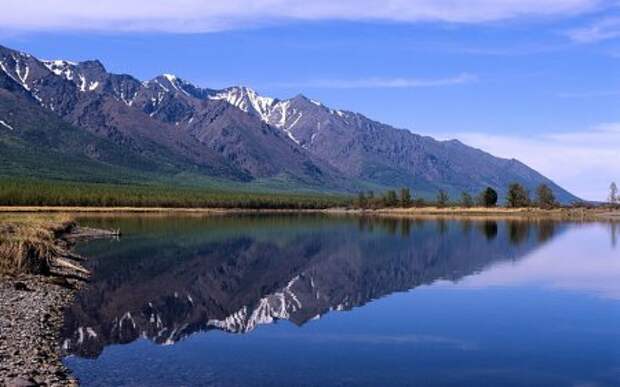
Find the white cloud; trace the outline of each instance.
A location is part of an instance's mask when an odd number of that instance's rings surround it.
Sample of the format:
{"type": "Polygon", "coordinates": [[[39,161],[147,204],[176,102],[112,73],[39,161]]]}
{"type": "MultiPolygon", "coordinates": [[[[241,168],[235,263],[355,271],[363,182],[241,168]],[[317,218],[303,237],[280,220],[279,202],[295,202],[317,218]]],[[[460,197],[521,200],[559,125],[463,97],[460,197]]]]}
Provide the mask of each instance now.
{"type": "Polygon", "coordinates": [[[567,31],[566,34],[569,38],[578,43],[593,43],[601,41],[620,37],[620,17],[609,17],[601,19],[586,27],[574,29],[567,31]]]}
{"type": "Polygon", "coordinates": [[[3,0],[2,5],[2,25],[3,29],[34,30],[60,29],[65,30],[137,31],[206,32],[252,26],[289,20],[313,21],[318,20],[372,20],[408,22],[429,21],[472,23],[495,21],[527,16],[551,16],[576,14],[595,9],[604,4],[605,0],[453,0],[255,0],[230,0],[226,1],[212,0],[117,0],[95,1],[73,0],[3,0]]]}
{"type": "Polygon", "coordinates": [[[591,129],[578,132],[569,132],[545,134],[528,136],[502,135],[483,133],[454,133],[448,138],[457,138],[467,144],[484,150],[499,157],[515,158],[525,163],[578,196],[590,200],[605,200],[607,196],[607,190],[611,181],[620,181],[620,122],[597,125],[591,129]]]}
{"type": "Polygon", "coordinates": [[[349,89],[360,88],[412,88],[431,87],[448,86],[469,83],[477,81],[477,76],[470,74],[464,73],[453,77],[432,79],[408,78],[376,78],[354,79],[349,80],[343,79],[322,79],[299,82],[283,83],[272,84],[271,87],[317,88],[349,89]]]}

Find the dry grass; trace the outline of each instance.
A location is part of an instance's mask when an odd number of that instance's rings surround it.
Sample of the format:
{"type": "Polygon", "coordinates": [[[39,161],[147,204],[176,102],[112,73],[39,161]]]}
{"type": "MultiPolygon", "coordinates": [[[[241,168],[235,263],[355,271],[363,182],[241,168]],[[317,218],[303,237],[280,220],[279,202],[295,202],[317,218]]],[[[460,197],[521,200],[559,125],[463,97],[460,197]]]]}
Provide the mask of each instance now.
{"type": "Polygon", "coordinates": [[[372,210],[356,210],[340,211],[347,213],[363,213],[369,215],[394,216],[421,217],[434,217],[465,218],[469,219],[478,218],[501,218],[528,219],[545,218],[561,220],[594,221],[616,221],[620,220],[620,211],[603,208],[567,208],[545,209],[531,207],[527,208],[515,208],[495,207],[491,208],[483,207],[473,207],[469,208],[461,207],[414,207],[410,208],[387,208],[372,210]]]}
{"type": "Polygon", "coordinates": [[[25,216],[11,215],[1,215],[0,220],[0,274],[10,275],[27,274],[49,274],[53,262],[58,259],[67,255],[65,247],[59,244],[58,236],[74,227],[75,223],[67,216],[63,215],[53,216],[43,216],[29,215],[25,216]]]}

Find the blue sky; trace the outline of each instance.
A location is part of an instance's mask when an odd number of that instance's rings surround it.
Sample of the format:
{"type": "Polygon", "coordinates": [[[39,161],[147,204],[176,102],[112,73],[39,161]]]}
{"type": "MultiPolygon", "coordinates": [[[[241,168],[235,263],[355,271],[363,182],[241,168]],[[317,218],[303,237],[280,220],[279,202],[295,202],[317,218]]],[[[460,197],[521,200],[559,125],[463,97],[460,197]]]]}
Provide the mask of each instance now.
{"type": "Polygon", "coordinates": [[[620,179],[620,2],[592,0],[534,0],[507,1],[473,0],[469,2],[417,0],[405,1],[322,1],[272,0],[215,2],[194,0],[168,2],[157,0],[107,1],[108,7],[69,0],[61,7],[51,0],[6,0],[8,20],[0,28],[0,44],[26,51],[44,59],[100,59],[110,71],[129,73],[146,80],[164,72],[173,73],[203,87],[222,87],[241,84],[256,88],[260,93],[284,99],[301,93],[333,107],[355,111],[389,124],[443,139],[455,137],[502,157],[517,157],[586,199],[604,200],[610,181],[620,179]]]}

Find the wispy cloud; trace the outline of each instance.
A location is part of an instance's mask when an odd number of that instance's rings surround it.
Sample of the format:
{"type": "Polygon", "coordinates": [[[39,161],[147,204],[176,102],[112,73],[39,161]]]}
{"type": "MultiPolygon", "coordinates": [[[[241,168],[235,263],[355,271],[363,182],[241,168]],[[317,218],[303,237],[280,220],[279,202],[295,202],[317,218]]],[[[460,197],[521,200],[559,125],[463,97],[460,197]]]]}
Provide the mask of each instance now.
{"type": "Polygon", "coordinates": [[[620,181],[620,122],[599,124],[586,130],[574,132],[560,132],[526,136],[465,132],[467,133],[454,133],[444,138],[457,138],[468,144],[485,150],[497,156],[518,159],[550,178],[573,193],[585,199],[596,200],[606,200],[607,190],[611,181],[620,181]]]}
{"type": "Polygon", "coordinates": [[[2,5],[2,28],[24,30],[48,30],[52,29],[69,30],[130,31],[203,32],[224,30],[294,20],[314,21],[319,20],[371,20],[407,22],[431,21],[464,23],[477,23],[533,16],[551,16],[576,14],[594,9],[601,5],[606,0],[472,0],[468,1],[440,0],[392,0],[388,1],[366,0],[236,0],[224,1],[190,0],[171,1],[167,0],[117,0],[95,1],[73,0],[3,0],[2,5]]]}
{"type": "Polygon", "coordinates": [[[608,17],[598,20],[590,25],[585,27],[569,30],[565,33],[572,41],[579,43],[593,43],[616,38],[620,38],[620,17],[608,17]]]}
{"type": "Polygon", "coordinates": [[[317,88],[348,89],[365,88],[369,89],[376,88],[413,88],[436,87],[458,85],[475,82],[479,79],[476,75],[464,73],[453,77],[432,79],[412,78],[386,78],[376,77],[361,79],[320,79],[296,82],[288,82],[271,84],[270,87],[295,88],[317,88]]]}

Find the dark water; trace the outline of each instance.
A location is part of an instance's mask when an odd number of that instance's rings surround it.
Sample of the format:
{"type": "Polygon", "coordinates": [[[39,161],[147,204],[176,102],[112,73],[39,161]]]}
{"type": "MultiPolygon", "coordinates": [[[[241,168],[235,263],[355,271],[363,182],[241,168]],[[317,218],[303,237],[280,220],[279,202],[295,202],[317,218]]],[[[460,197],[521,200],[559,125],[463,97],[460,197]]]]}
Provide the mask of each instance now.
{"type": "Polygon", "coordinates": [[[95,272],[90,285],[79,294],[76,303],[67,312],[63,334],[68,355],[65,362],[86,386],[502,386],[620,386],[620,249],[615,246],[620,226],[550,222],[395,220],[317,216],[241,216],[204,218],[136,217],[83,220],[102,227],[121,228],[125,235],[118,241],[93,241],[79,247],[95,272]]]}

